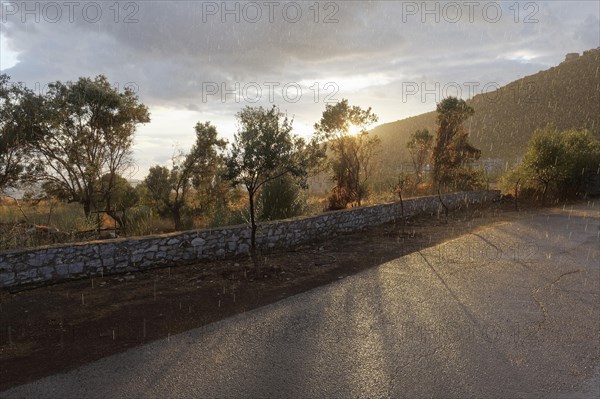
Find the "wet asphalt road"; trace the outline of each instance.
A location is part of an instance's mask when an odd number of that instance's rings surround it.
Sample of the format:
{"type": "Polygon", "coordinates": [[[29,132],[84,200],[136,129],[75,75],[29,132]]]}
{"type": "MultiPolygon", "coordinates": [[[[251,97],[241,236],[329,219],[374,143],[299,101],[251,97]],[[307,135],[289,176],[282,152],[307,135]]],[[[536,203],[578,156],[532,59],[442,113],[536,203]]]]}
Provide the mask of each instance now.
{"type": "Polygon", "coordinates": [[[333,283],[238,316],[103,359],[65,374],[56,375],[4,392],[1,397],[152,397],[169,398],[261,397],[336,398],[362,397],[427,398],[600,398],[600,215],[598,201],[568,208],[544,211],[514,222],[499,223],[333,283]]]}

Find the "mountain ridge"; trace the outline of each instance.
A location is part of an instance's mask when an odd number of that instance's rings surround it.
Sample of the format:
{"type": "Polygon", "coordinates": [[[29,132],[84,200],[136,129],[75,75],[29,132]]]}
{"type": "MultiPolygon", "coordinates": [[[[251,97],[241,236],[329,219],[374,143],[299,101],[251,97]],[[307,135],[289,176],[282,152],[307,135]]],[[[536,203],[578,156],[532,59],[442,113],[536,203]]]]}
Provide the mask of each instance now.
{"type": "MultiPolygon", "coordinates": [[[[585,51],[580,57],[571,52],[561,64],[518,79],[490,92],[476,95],[466,102],[475,109],[475,114],[466,123],[472,143],[482,151],[482,158],[500,159],[513,165],[523,156],[528,140],[536,129],[552,123],[562,130],[574,128],[590,130],[596,137],[600,137],[600,48],[585,51]]],[[[426,128],[435,135],[435,127],[436,111],[425,113],[377,126],[370,131],[379,136],[382,143],[381,159],[384,166],[410,162],[410,158],[406,148],[406,143],[412,133],[418,129],[426,128]]]]}

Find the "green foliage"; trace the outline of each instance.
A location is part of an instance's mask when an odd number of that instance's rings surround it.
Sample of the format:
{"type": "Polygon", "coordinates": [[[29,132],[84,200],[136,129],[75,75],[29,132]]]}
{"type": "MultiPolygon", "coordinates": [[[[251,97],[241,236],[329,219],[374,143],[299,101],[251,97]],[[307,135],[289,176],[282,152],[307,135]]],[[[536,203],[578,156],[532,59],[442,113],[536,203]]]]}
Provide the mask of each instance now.
{"type": "Polygon", "coordinates": [[[332,173],[332,180],[336,183],[329,198],[329,209],[333,210],[346,208],[348,204],[355,201],[360,207],[361,201],[367,197],[368,189],[367,180],[371,173],[371,162],[377,148],[379,142],[377,137],[368,137],[365,133],[358,136],[347,136],[339,138],[330,143],[330,147],[336,156],[329,161],[329,163],[332,173]]]}
{"type": "Polygon", "coordinates": [[[440,102],[437,106],[437,122],[436,141],[433,151],[434,179],[438,187],[443,186],[455,189],[466,190],[474,188],[472,185],[478,180],[475,171],[471,170],[469,164],[479,159],[481,152],[470,144],[468,140],[468,133],[464,130],[463,123],[474,114],[474,110],[463,100],[453,97],[448,97],[440,102]]]}
{"type": "Polygon", "coordinates": [[[481,169],[473,169],[467,165],[460,168],[455,172],[452,186],[455,190],[459,191],[463,191],[482,190],[487,188],[487,183],[485,173],[485,171],[481,169]]]}
{"type": "Polygon", "coordinates": [[[49,85],[49,89],[40,105],[45,114],[36,127],[39,131],[35,144],[35,152],[44,170],[43,178],[46,189],[51,193],[72,202],[78,202],[83,205],[85,214],[89,216],[93,208],[99,209],[99,204],[94,201],[99,198],[110,208],[112,191],[118,180],[117,176],[124,173],[132,164],[131,151],[136,126],[150,121],[148,109],[138,101],[138,97],[128,89],[120,93],[110,85],[106,77],[99,75],[95,79],[83,78],[72,84],[66,84],[58,81],[49,85]]]}
{"type": "Polygon", "coordinates": [[[100,192],[109,194],[95,200],[94,202],[101,205],[106,198],[110,198],[110,203],[104,203],[103,209],[114,209],[121,210],[128,209],[135,206],[139,201],[140,199],[138,191],[123,177],[118,175],[112,176],[108,174],[102,176],[100,183],[100,192]]]}
{"type": "Polygon", "coordinates": [[[249,217],[247,208],[236,209],[229,206],[222,206],[215,209],[210,216],[209,223],[208,227],[216,227],[249,224],[249,217]]]}
{"type": "Polygon", "coordinates": [[[144,180],[140,185],[140,191],[144,192],[143,196],[148,199],[151,206],[159,215],[164,216],[169,215],[169,205],[172,188],[171,175],[169,168],[160,165],[156,165],[150,168],[144,180]]]}
{"type": "Polygon", "coordinates": [[[16,187],[22,182],[31,182],[39,170],[39,165],[33,163],[31,154],[33,145],[39,132],[36,126],[41,113],[40,109],[41,99],[30,90],[19,84],[12,84],[8,75],[0,73],[0,193],[7,189],[16,187]]]}
{"type": "Polygon", "coordinates": [[[129,225],[132,220],[129,214],[130,209],[138,205],[140,201],[139,191],[134,188],[123,176],[107,174],[100,179],[99,192],[103,194],[92,201],[98,209],[103,209],[111,218],[117,222],[122,231],[129,230],[129,225]]]}
{"type": "Polygon", "coordinates": [[[569,198],[577,197],[583,194],[586,173],[597,171],[600,167],[600,141],[584,130],[575,130],[559,131],[554,125],[550,125],[535,131],[528,145],[522,164],[508,172],[502,179],[502,187],[507,190],[512,190],[518,182],[522,186],[524,191],[536,192],[540,194],[543,202],[548,193],[556,197],[569,198]]]}
{"type": "Polygon", "coordinates": [[[301,197],[301,188],[293,178],[289,175],[285,175],[270,181],[265,184],[260,194],[260,220],[273,220],[284,219],[301,215],[306,207],[305,201],[301,197]]]}
{"type": "Polygon", "coordinates": [[[367,182],[372,173],[374,165],[374,160],[380,141],[378,137],[369,134],[367,128],[378,120],[378,116],[371,112],[371,108],[364,110],[357,106],[349,106],[347,98],[333,105],[327,104],[319,123],[315,124],[318,139],[328,147],[334,155],[329,162],[329,166],[332,172],[332,179],[336,184],[329,199],[329,209],[344,209],[348,203],[355,201],[360,206],[368,190],[367,182]],[[351,130],[358,130],[357,134],[351,135],[351,130]]]}
{"type": "Polygon", "coordinates": [[[423,168],[430,156],[434,138],[429,132],[428,129],[424,128],[416,131],[411,135],[407,145],[413,164],[415,172],[415,179],[414,184],[416,186],[423,181],[423,168]]]}
{"type": "Polygon", "coordinates": [[[243,185],[247,190],[250,214],[250,222],[252,230],[251,243],[254,252],[256,246],[256,195],[263,186],[270,181],[286,175],[295,176],[301,186],[305,186],[307,177],[311,162],[315,158],[311,156],[303,139],[292,135],[292,121],[282,114],[276,106],[268,110],[261,107],[246,107],[237,114],[240,127],[234,138],[230,153],[226,160],[228,171],[228,178],[236,185],[243,185]]]}
{"type": "Polygon", "coordinates": [[[213,195],[220,195],[224,194],[216,187],[223,188],[221,177],[224,159],[222,155],[226,142],[218,137],[216,128],[208,122],[203,123],[197,123],[195,127],[196,139],[195,143],[187,154],[181,153],[172,159],[173,165],[171,169],[157,165],[151,168],[143,183],[148,192],[152,207],[162,216],[168,216],[172,218],[176,229],[180,230],[193,227],[196,208],[193,206],[194,194],[205,194],[204,198],[213,195]]]}
{"type": "Polygon", "coordinates": [[[140,204],[127,209],[125,213],[125,217],[127,229],[127,233],[131,235],[144,235],[153,233],[151,224],[154,214],[151,207],[140,204]]]}

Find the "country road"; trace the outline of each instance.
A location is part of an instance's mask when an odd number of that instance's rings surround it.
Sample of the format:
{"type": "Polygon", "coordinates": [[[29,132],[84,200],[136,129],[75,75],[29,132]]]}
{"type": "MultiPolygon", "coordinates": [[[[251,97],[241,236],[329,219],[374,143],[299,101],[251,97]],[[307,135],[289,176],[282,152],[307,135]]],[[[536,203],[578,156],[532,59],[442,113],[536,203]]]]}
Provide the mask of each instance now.
{"type": "Polygon", "coordinates": [[[45,378],[1,393],[1,397],[196,398],[245,397],[346,398],[354,397],[389,398],[600,398],[600,207],[598,200],[569,207],[544,210],[515,221],[495,224],[327,285],[216,323],[108,357],[69,372],[45,378]]]}

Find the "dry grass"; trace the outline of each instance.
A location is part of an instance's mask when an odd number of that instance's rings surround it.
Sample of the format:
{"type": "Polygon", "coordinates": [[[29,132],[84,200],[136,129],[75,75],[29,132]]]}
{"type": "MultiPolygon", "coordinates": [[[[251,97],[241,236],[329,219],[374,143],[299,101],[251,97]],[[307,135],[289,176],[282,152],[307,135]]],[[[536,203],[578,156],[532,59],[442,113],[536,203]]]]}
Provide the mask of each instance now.
{"type": "Polygon", "coordinates": [[[67,204],[54,200],[30,201],[2,197],[0,201],[0,250],[5,250],[32,247],[60,242],[72,241],[75,232],[89,230],[94,227],[94,223],[86,219],[81,207],[77,204],[67,204]],[[30,231],[31,225],[46,226],[58,230],[59,234],[40,234],[30,231]]]}

